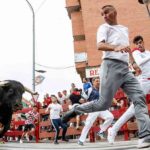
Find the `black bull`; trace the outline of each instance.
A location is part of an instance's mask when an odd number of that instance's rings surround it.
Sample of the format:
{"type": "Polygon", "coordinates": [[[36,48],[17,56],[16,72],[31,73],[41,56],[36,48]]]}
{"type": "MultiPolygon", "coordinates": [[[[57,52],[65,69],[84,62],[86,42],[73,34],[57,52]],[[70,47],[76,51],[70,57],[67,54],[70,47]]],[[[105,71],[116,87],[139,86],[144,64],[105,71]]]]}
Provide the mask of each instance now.
{"type": "Polygon", "coordinates": [[[20,82],[12,80],[8,80],[6,81],[0,82],[0,124],[3,126],[3,130],[1,127],[0,134],[0,138],[2,138],[5,133],[10,127],[10,125],[12,117],[13,112],[18,111],[16,110],[22,109],[22,96],[25,91],[25,89],[23,85],[20,82]],[[2,84],[1,83],[5,82],[6,83],[2,84]]]}

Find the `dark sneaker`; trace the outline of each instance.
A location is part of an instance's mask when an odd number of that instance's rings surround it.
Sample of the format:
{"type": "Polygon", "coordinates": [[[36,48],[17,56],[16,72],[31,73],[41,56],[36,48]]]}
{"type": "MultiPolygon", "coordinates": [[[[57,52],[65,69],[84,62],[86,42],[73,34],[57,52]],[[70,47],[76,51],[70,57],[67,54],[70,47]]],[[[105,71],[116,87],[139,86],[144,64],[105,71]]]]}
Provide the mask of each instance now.
{"type": "Polygon", "coordinates": [[[62,141],[69,142],[69,139],[65,139],[67,138],[63,139],[62,140],[62,141]]]}
{"type": "Polygon", "coordinates": [[[58,141],[54,141],[54,144],[59,144],[58,141]]]}
{"type": "Polygon", "coordinates": [[[84,145],[82,141],[81,143],[80,139],[77,143],[79,143],[77,144],[83,146],[84,145]]]}

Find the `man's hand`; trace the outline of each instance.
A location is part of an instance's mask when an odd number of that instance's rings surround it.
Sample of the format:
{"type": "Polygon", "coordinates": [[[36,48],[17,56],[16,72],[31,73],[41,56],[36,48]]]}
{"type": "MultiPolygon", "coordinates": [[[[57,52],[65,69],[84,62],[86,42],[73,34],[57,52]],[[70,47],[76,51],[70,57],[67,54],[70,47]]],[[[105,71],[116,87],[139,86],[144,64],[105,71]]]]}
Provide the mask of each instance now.
{"type": "Polygon", "coordinates": [[[114,51],[117,52],[123,52],[121,53],[127,52],[125,53],[129,52],[128,53],[131,51],[130,47],[126,46],[118,46],[114,48],[114,51]]]}
{"type": "Polygon", "coordinates": [[[141,74],[142,72],[138,65],[135,63],[132,65],[134,70],[135,70],[135,76],[137,76],[141,74]]]}

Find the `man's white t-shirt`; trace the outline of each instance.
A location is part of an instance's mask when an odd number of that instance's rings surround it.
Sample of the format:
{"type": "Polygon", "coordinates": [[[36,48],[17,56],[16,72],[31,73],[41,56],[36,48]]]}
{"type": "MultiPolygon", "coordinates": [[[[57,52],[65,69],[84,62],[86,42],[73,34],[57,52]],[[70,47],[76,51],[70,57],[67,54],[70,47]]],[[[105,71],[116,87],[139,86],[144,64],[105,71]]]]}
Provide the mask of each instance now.
{"type": "Polygon", "coordinates": [[[59,100],[60,104],[64,104],[64,102],[65,98],[63,97],[58,97],[58,102],[59,100]]]}
{"type": "Polygon", "coordinates": [[[141,76],[140,74],[138,78],[141,79],[143,78],[144,79],[150,78],[150,51],[147,50],[143,52],[141,52],[138,50],[134,50],[133,53],[132,53],[135,60],[135,61],[140,68],[142,72],[141,76]]]}
{"type": "Polygon", "coordinates": [[[50,119],[59,119],[60,118],[60,114],[63,110],[62,106],[61,105],[57,103],[58,104],[52,104],[54,103],[50,104],[49,105],[47,109],[50,109],[50,119]]]}
{"type": "MultiPolygon", "coordinates": [[[[109,44],[117,46],[129,46],[128,29],[127,27],[120,25],[110,25],[106,23],[104,24],[103,24],[98,28],[97,35],[97,43],[104,41],[109,44]]],[[[118,52],[110,51],[103,51],[103,59],[106,58],[115,59],[123,61],[128,63],[129,61],[129,54],[127,53],[118,52]]]]}

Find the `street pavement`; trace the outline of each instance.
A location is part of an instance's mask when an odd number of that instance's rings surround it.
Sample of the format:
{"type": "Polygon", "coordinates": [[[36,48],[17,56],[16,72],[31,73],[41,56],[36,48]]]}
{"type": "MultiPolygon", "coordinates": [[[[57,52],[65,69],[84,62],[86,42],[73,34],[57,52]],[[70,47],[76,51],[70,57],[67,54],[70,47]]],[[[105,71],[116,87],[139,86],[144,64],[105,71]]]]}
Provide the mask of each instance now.
{"type": "MultiPolygon", "coordinates": [[[[100,142],[90,143],[88,142],[83,146],[78,145],[75,140],[67,143],[60,142],[58,145],[53,145],[55,144],[47,142],[41,143],[22,143],[22,144],[15,142],[9,142],[4,144],[0,144],[0,150],[137,150],[136,146],[137,144],[137,140],[125,141],[118,141],[113,145],[108,144],[108,142],[100,142]]],[[[150,148],[144,148],[146,149],[141,149],[144,150],[150,150],[150,148]]]]}

